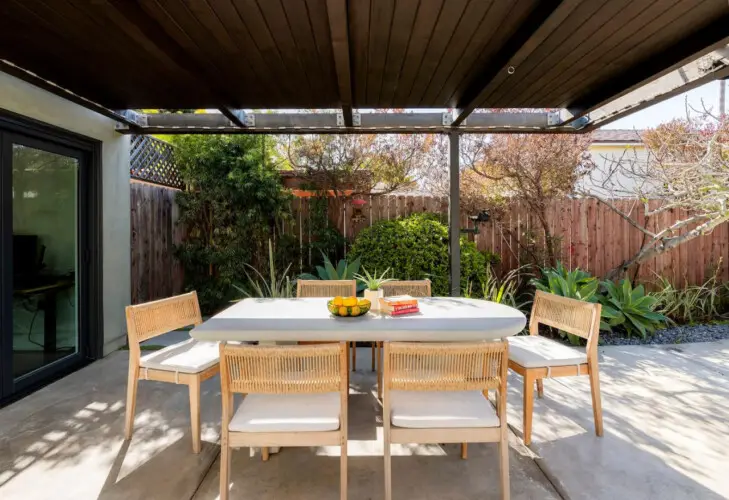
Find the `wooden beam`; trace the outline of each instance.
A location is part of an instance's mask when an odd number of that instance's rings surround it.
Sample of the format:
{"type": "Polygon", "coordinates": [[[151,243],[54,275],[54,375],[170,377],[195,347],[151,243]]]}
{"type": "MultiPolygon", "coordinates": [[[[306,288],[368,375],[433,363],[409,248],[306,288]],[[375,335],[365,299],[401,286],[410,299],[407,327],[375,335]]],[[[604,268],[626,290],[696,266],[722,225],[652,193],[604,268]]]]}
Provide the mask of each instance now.
{"type": "Polygon", "coordinates": [[[245,121],[245,117],[246,113],[242,110],[234,109],[227,107],[220,107],[219,111],[235,125],[242,128],[246,127],[245,121]]]}
{"type": "Polygon", "coordinates": [[[327,9],[329,21],[329,25],[340,99],[345,126],[353,127],[353,108],[349,35],[348,30],[348,15],[347,0],[327,0],[327,9]]]}
{"type": "MultiPolygon", "coordinates": [[[[703,60],[706,55],[713,51],[726,51],[729,40],[726,29],[729,24],[729,13],[714,20],[706,27],[688,36],[660,53],[638,63],[605,82],[593,91],[572,103],[568,103],[570,108],[579,109],[563,125],[588,114],[598,111],[599,118],[616,110],[606,110],[601,108],[615,108],[614,103],[618,102],[618,108],[630,108],[631,113],[659,101],[658,96],[662,94],[667,98],[697,86],[691,83],[709,81],[719,77],[706,77],[713,69],[702,67],[706,64],[714,64],[703,60]],[[653,89],[654,96],[639,91],[655,82],[660,84],[653,89]],[[621,98],[633,92],[633,101],[621,98]]],[[[713,59],[718,60],[725,56],[719,54],[713,59]]],[[[721,64],[715,69],[723,69],[721,64]]]]}
{"type": "Polygon", "coordinates": [[[18,66],[9,61],[0,59],[0,71],[4,72],[60,97],[88,109],[128,126],[130,132],[135,133],[141,131],[137,122],[113,110],[107,108],[95,102],[78,95],[60,86],[18,66]]]}
{"type": "Polygon", "coordinates": [[[466,119],[485,99],[503,79],[517,73],[519,64],[561,24],[575,6],[579,4],[579,0],[545,0],[538,3],[521,25],[490,60],[472,80],[458,103],[452,126],[460,126],[466,119]]]}

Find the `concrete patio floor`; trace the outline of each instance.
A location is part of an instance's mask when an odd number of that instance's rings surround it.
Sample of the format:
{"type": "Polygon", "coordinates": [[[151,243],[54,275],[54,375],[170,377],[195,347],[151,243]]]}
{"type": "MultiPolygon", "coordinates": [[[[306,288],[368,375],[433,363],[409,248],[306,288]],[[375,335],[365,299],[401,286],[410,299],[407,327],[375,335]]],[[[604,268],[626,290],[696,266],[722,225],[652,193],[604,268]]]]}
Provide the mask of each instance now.
{"type": "MultiPolygon", "coordinates": [[[[606,434],[601,440],[594,436],[587,378],[546,380],[545,398],[536,402],[532,450],[521,445],[521,378],[510,376],[509,420],[516,433],[511,436],[511,490],[513,499],[680,499],[729,499],[725,449],[729,448],[729,342],[665,347],[601,347],[602,392],[606,434]]],[[[217,377],[203,385],[203,453],[191,454],[187,388],[145,381],[140,384],[135,436],[129,444],[122,441],[127,353],[122,350],[67,377],[0,411],[0,499],[214,499],[218,497],[220,393],[217,377]]],[[[468,461],[459,460],[459,446],[393,446],[393,483],[395,499],[427,499],[498,498],[496,445],[470,445],[468,461]]],[[[231,498],[338,498],[338,448],[284,449],[265,463],[245,449],[234,452],[231,498]]],[[[373,375],[369,370],[369,349],[359,349],[359,371],[353,375],[350,399],[349,490],[350,499],[382,498],[382,451],[379,406],[372,394],[373,375]]]]}

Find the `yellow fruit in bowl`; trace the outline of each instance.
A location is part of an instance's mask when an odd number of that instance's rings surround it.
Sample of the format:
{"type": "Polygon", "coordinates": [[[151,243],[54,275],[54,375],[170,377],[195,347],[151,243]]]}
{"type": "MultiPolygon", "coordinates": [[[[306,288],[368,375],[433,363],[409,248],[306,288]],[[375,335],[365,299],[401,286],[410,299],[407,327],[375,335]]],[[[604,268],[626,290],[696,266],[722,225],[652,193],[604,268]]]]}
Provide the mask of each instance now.
{"type": "Polygon", "coordinates": [[[341,296],[337,296],[332,300],[332,304],[338,307],[342,306],[343,304],[343,300],[344,300],[341,296]]]}
{"type": "Polygon", "coordinates": [[[333,303],[330,303],[328,307],[329,311],[334,314],[337,314],[339,309],[339,307],[333,303]]]}
{"type": "Polygon", "coordinates": [[[355,297],[349,297],[345,299],[344,298],[342,305],[346,307],[350,307],[358,305],[357,304],[357,298],[355,297]]]}
{"type": "Polygon", "coordinates": [[[348,316],[348,308],[343,306],[344,307],[339,307],[339,309],[338,314],[341,316],[348,316]]]}
{"type": "Polygon", "coordinates": [[[360,299],[358,300],[358,304],[360,307],[364,306],[369,307],[371,304],[369,300],[367,299],[360,299]]]}
{"type": "Polygon", "coordinates": [[[356,306],[352,306],[351,309],[351,314],[352,316],[356,316],[360,315],[360,307],[356,306]]]}

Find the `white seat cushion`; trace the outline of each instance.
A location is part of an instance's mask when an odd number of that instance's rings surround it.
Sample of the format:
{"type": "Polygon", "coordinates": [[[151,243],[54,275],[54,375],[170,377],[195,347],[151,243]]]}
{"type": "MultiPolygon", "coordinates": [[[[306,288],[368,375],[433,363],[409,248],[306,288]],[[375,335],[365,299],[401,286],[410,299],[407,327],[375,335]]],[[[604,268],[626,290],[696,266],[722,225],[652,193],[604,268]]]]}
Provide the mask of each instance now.
{"type": "Polygon", "coordinates": [[[531,368],[576,365],[588,362],[584,352],[561,343],[538,335],[523,336],[509,337],[509,359],[526,368],[531,368]]]}
{"type": "Polygon", "coordinates": [[[180,343],[175,344],[141,357],[140,362],[140,366],[144,368],[181,372],[182,373],[199,373],[215,365],[219,362],[219,349],[218,342],[199,341],[191,339],[180,343]]]}
{"type": "Polygon", "coordinates": [[[229,430],[237,432],[299,432],[332,431],[339,429],[340,423],[341,395],[336,392],[314,394],[250,394],[246,396],[229,424],[229,430]]]}
{"type": "Polygon", "coordinates": [[[498,427],[500,422],[494,408],[480,391],[390,391],[391,422],[393,426],[407,428],[457,428],[498,427]]]}

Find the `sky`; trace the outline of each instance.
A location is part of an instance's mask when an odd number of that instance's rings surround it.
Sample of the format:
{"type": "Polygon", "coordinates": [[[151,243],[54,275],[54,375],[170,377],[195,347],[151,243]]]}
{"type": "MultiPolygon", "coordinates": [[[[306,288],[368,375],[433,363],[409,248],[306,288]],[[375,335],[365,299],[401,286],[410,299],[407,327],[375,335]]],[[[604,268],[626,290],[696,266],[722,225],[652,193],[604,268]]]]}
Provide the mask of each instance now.
{"type": "MultiPolygon", "coordinates": [[[[714,81],[685,93],[662,102],[606,125],[605,129],[643,129],[656,126],[676,118],[686,118],[686,103],[697,109],[703,109],[702,102],[706,107],[718,112],[719,102],[720,84],[729,85],[729,80],[723,81],[714,81]]],[[[727,101],[729,101],[729,88],[727,88],[727,101]]]]}

